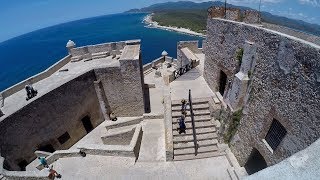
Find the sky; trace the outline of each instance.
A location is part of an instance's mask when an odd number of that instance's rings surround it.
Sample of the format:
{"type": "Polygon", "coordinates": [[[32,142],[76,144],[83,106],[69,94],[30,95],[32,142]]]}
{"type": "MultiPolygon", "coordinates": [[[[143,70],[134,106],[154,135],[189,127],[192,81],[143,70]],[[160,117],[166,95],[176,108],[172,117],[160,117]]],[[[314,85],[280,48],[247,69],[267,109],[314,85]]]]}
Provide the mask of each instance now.
{"type": "MultiPolygon", "coordinates": [[[[7,40],[16,36],[30,32],[39,29],[57,24],[90,17],[109,14],[119,13],[134,8],[142,8],[157,3],[172,1],[178,1],[176,0],[89,0],[10,0],[0,0],[0,42],[7,40]]],[[[279,15],[291,18],[303,20],[312,23],[320,24],[320,0],[262,0],[261,10],[269,12],[273,14],[279,15]]],[[[227,0],[227,2],[236,5],[247,6],[253,8],[258,9],[260,0],[227,0]]],[[[204,2],[204,0],[191,0],[195,2],[204,2]]]]}

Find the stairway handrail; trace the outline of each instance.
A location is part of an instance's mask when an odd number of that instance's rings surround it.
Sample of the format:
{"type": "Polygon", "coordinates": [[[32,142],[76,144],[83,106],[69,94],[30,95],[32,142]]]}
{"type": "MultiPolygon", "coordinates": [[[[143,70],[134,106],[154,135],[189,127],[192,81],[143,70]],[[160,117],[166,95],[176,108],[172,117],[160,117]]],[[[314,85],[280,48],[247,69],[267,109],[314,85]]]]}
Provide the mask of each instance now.
{"type": "Polygon", "coordinates": [[[198,148],[197,141],[196,132],[194,119],[194,115],[193,111],[192,102],[191,89],[189,89],[189,102],[190,110],[190,114],[192,125],[193,135],[195,150],[195,156],[197,156],[198,152],[198,148]]]}

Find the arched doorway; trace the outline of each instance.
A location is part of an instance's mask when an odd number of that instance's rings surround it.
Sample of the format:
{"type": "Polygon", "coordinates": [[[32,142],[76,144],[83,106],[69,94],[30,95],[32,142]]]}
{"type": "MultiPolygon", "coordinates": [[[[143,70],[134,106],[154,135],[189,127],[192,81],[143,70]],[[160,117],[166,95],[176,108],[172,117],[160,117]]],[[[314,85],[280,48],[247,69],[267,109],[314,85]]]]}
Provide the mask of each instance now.
{"type": "Polygon", "coordinates": [[[246,162],[245,166],[244,166],[246,170],[249,175],[253,174],[267,167],[267,164],[265,160],[258,150],[254,148],[253,149],[251,152],[247,162],[246,162]]]}
{"type": "Polygon", "coordinates": [[[226,87],[227,80],[227,76],[221,69],[220,71],[219,86],[219,91],[222,96],[224,96],[225,89],[226,87]]]}

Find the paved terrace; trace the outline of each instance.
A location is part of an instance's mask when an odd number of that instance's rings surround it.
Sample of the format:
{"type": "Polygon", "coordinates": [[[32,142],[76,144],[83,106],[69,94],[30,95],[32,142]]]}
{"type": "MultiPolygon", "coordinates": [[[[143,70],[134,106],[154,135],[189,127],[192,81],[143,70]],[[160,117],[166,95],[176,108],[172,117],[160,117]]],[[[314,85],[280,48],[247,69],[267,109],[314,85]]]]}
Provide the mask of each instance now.
{"type": "Polygon", "coordinates": [[[71,62],[68,63],[53,74],[47,78],[44,79],[38,82],[33,84],[34,89],[38,90],[38,95],[30,100],[26,102],[26,92],[24,88],[8,97],[4,101],[4,105],[1,109],[5,115],[0,118],[0,121],[4,119],[17,111],[32,102],[36,100],[47,93],[69,81],[73,79],[94,69],[120,66],[119,60],[120,56],[126,58],[132,54],[135,48],[127,48],[130,50],[129,52],[121,53],[121,55],[117,55],[116,58],[112,58],[112,56],[104,57],[106,58],[94,59],[89,61],[85,61],[71,62]]]}
{"type": "MultiPolygon", "coordinates": [[[[134,157],[107,156],[95,155],[88,155],[85,157],[75,157],[61,158],[54,162],[53,166],[56,171],[62,175],[62,179],[142,179],[219,179],[223,180],[228,179],[236,179],[235,175],[231,173],[237,162],[231,152],[228,154],[210,158],[182,161],[165,161],[165,128],[163,119],[152,119],[144,118],[141,122],[143,134],[138,160],[134,157]]],[[[209,97],[214,94],[205,82],[201,74],[201,65],[196,68],[191,70],[174,81],[170,83],[170,91],[173,99],[187,98],[188,93],[188,89],[192,89],[193,94],[193,98],[209,97]]],[[[152,70],[149,74],[145,75],[145,84],[154,85],[154,88],[150,88],[150,95],[151,113],[156,114],[164,114],[162,99],[164,92],[164,83],[163,78],[155,75],[155,70],[152,70]]],[[[128,118],[119,117],[118,122],[108,121],[104,122],[69,149],[75,149],[80,146],[88,144],[97,144],[104,145],[100,137],[120,128],[113,129],[105,128],[108,126],[120,122],[143,117],[126,117],[128,118]]],[[[28,165],[27,170],[36,170],[35,168],[39,163],[37,159],[32,163],[28,165]]],[[[220,149],[227,149],[226,145],[220,145],[220,149]]],[[[165,68],[163,68],[161,73],[165,73],[165,68]]]]}

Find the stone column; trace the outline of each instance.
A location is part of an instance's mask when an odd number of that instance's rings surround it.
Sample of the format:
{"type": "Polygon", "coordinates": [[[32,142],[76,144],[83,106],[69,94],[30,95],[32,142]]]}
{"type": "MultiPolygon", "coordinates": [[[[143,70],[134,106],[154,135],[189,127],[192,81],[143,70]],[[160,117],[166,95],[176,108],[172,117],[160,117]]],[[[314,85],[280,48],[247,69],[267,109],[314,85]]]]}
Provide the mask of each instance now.
{"type": "Polygon", "coordinates": [[[231,106],[233,110],[238,110],[242,108],[245,102],[244,101],[247,93],[248,85],[250,78],[251,78],[254,67],[255,56],[256,52],[256,47],[254,43],[246,41],[244,47],[244,49],[240,71],[235,75],[230,92],[228,95],[228,99],[231,106]]]}

